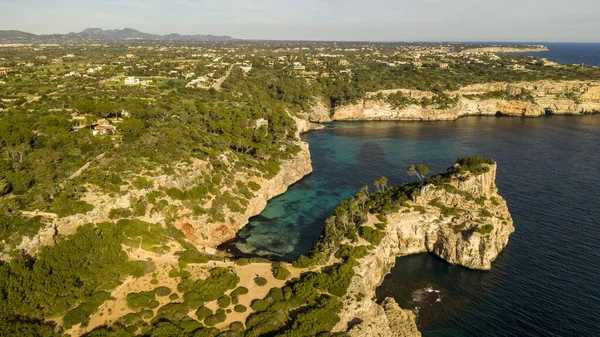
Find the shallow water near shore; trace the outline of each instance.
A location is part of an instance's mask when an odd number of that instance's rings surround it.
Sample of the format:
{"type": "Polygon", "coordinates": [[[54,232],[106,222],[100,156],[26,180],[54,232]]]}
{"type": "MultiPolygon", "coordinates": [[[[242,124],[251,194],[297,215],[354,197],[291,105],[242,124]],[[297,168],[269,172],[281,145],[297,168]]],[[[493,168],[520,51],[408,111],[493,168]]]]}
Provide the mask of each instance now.
{"type": "Polygon", "coordinates": [[[507,201],[515,222],[516,232],[511,236],[508,246],[495,262],[491,271],[483,272],[450,265],[434,256],[427,254],[398,258],[396,265],[376,293],[379,299],[392,295],[402,307],[419,311],[419,327],[425,336],[521,336],[526,335],[565,336],[569,335],[590,336],[597,334],[600,296],[596,281],[600,270],[600,116],[553,116],[523,119],[519,118],[470,117],[448,122],[338,122],[328,124],[326,130],[311,132],[303,136],[310,146],[314,172],[268,204],[267,208],[239,233],[238,239],[223,246],[235,252],[290,261],[307,252],[319,236],[324,222],[341,200],[349,198],[362,186],[385,174],[393,185],[412,180],[404,172],[409,163],[425,163],[435,172],[445,170],[457,157],[478,154],[494,158],[499,164],[497,183],[500,193],[507,201]]]}

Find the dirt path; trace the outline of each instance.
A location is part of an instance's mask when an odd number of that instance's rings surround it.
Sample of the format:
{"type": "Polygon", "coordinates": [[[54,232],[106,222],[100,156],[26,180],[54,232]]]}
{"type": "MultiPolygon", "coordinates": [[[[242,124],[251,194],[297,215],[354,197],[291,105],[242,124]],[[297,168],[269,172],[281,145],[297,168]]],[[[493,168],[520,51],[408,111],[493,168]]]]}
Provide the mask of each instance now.
{"type": "Polygon", "coordinates": [[[231,65],[224,76],[218,79],[211,87],[217,90],[220,90],[221,88],[222,83],[228,78],[234,66],[235,65],[231,65]]]}
{"type": "Polygon", "coordinates": [[[71,180],[81,175],[81,173],[87,169],[94,161],[97,161],[101,159],[105,156],[106,153],[102,153],[96,157],[85,164],[65,180],[67,181],[71,180]]]}

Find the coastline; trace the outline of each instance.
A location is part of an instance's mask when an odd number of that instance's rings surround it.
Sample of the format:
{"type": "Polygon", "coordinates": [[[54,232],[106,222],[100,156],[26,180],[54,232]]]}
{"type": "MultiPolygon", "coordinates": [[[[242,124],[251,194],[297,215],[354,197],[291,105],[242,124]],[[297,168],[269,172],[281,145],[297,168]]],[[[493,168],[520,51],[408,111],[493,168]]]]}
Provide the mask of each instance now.
{"type": "Polygon", "coordinates": [[[466,86],[454,91],[443,93],[455,102],[453,106],[443,107],[428,105],[407,104],[401,107],[394,107],[386,100],[392,95],[400,94],[406,98],[415,101],[433,99],[438,94],[428,91],[401,89],[393,89],[367,93],[364,98],[355,103],[338,106],[332,109],[327,108],[320,100],[314,105],[308,119],[313,122],[347,121],[352,120],[381,120],[433,121],[454,120],[464,116],[502,116],[535,117],[546,115],[577,115],[594,114],[600,112],[600,82],[590,81],[544,81],[509,83],[504,82],[479,84],[466,86]],[[514,99],[520,96],[528,96],[529,98],[514,99]]]}

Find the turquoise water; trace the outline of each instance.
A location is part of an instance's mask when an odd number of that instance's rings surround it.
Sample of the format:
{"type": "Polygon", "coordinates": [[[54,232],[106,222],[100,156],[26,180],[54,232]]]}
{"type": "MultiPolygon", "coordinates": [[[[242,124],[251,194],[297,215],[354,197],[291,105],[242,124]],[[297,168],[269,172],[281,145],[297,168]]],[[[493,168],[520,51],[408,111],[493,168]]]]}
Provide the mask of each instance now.
{"type": "Polygon", "coordinates": [[[310,144],[314,172],[281,196],[270,201],[266,209],[240,232],[238,239],[223,246],[237,252],[289,260],[307,252],[319,236],[324,220],[342,200],[350,197],[363,185],[385,174],[393,185],[412,180],[404,172],[409,163],[424,163],[434,171],[445,170],[456,157],[479,154],[493,158],[499,163],[497,184],[513,215],[516,229],[507,247],[494,263],[491,271],[483,272],[450,265],[428,254],[399,258],[395,267],[378,290],[377,297],[393,296],[401,306],[419,311],[419,326],[425,336],[598,336],[600,305],[600,292],[597,287],[600,268],[600,115],[588,116],[551,116],[533,119],[482,117],[470,117],[448,122],[349,122],[328,124],[327,129],[306,134],[303,139],[310,144]]]}

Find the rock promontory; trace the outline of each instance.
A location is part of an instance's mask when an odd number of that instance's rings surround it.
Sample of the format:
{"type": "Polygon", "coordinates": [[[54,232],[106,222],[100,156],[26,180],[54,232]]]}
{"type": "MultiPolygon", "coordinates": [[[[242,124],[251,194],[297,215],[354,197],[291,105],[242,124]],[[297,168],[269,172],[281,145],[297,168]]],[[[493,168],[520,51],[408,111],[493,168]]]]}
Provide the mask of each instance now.
{"type": "MultiPolygon", "coordinates": [[[[486,270],[491,268],[492,263],[507,244],[510,234],[514,231],[513,222],[505,201],[498,193],[495,181],[497,167],[495,163],[486,163],[481,165],[477,172],[468,171],[455,174],[442,183],[429,183],[419,188],[412,199],[403,203],[399,210],[386,215],[385,234],[380,243],[359,260],[354,269],[355,273],[348,288],[348,295],[343,298],[344,305],[336,331],[346,331],[352,336],[360,337],[379,336],[420,336],[416,324],[416,315],[410,311],[402,310],[390,297],[380,304],[374,300],[376,289],[394,265],[397,257],[424,252],[430,252],[451,263],[473,269],[486,270]]],[[[381,228],[380,219],[370,214],[365,226],[381,228]]]]}

